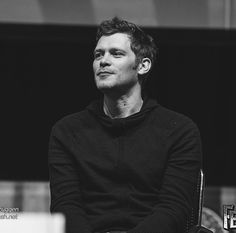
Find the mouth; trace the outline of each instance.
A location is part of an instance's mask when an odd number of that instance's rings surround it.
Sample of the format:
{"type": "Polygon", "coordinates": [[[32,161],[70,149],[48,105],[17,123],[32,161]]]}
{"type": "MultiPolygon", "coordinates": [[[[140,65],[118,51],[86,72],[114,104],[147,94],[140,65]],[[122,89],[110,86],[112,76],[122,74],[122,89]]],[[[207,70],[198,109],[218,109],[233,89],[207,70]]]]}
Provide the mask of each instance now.
{"type": "Polygon", "coordinates": [[[113,74],[113,72],[105,71],[99,71],[97,74],[97,76],[99,76],[103,77],[108,76],[113,74]]]}

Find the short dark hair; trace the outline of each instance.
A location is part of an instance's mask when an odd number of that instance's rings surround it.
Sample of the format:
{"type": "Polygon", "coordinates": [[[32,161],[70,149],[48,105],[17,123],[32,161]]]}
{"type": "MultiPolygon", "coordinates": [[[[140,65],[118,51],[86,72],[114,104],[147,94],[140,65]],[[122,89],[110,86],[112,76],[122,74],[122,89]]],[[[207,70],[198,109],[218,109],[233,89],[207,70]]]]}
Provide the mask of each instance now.
{"type": "Polygon", "coordinates": [[[144,32],[142,29],[133,23],[123,20],[117,17],[115,17],[110,20],[106,20],[102,22],[98,28],[96,38],[96,43],[103,36],[107,36],[112,35],[116,33],[124,33],[128,35],[131,41],[131,49],[134,53],[136,56],[136,65],[144,58],[146,57],[150,59],[152,63],[152,69],[154,62],[155,64],[157,53],[157,48],[155,43],[152,37],[144,32]]]}

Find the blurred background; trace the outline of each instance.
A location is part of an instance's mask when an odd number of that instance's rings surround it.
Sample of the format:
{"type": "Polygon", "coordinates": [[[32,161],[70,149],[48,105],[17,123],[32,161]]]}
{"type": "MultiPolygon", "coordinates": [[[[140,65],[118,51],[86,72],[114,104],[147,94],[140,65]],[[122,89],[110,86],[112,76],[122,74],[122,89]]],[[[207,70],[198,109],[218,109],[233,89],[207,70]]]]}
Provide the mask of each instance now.
{"type": "Polygon", "coordinates": [[[92,68],[93,54],[95,43],[96,27],[102,20],[117,16],[133,22],[139,25],[156,40],[159,50],[157,63],[147,84],[147,89],[162,105],[191,117],[199,127],[202,138],[206,184],[204,208],[205,224],[214,224],[222,231],[222,204],[236,204],[235,164],[236,160],[234,143],[235,123],[235,103],[233,92],[233,79],[236,75],[236,1],[232,0],[114,0],[0,0],[0,57],[1,99],[1,133],[0,206],[9,207],[18,207],[21,211],[48,212],[49,208],[49,200],[47,159],[48,141],[51,128],[56,121],[68,114],[82,110],[92,100],[100,96],[94,85],[92,68]]]}

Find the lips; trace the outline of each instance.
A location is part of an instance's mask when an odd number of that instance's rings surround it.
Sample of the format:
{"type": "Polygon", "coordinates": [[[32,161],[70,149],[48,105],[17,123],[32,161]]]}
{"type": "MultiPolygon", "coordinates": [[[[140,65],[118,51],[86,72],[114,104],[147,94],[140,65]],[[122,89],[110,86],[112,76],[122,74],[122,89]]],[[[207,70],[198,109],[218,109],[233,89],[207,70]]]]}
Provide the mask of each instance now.
{"type": "Polygon", "coordinates": [[[102,75],[100,76],[105,75],[103,76],[113,74],[113,72],[105,70],[100,70],[102,71],[98,71],[97,74],[98,75],[102,75]]]}

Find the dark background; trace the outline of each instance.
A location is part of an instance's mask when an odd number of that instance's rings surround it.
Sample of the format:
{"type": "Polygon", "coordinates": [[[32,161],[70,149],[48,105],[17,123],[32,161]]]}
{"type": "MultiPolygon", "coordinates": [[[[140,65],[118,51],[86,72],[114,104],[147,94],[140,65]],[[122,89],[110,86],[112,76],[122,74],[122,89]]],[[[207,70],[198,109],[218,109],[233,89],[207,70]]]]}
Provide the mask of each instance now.
{"type": "MultiPolygon", "coordinates": [[[[42,25],[0,24],[0,46],[1,110],[1,159],[0,180],[39,180],[48,181],[47,159],[48,141],[52,125],[62,117],[68,114],[82,110],[92,100],[100,96],[94,85],[93,78],[92,66],[96,27],[42,25]]],[[[234,168],[236,163],[235,151],[233,147],[234,115],[235,101],[233,97],[233,84],[232,79],[236,74],[234,65],[236,58],[236,31],[200,29],[145,28],[145,31],[153,36],[159,47],[159,54],[157,63],[147,84],[147,89],[162,105],[191,117],[198,124],[202,137],[206,185],[234,186],[235,182],[234,168]]]]}

